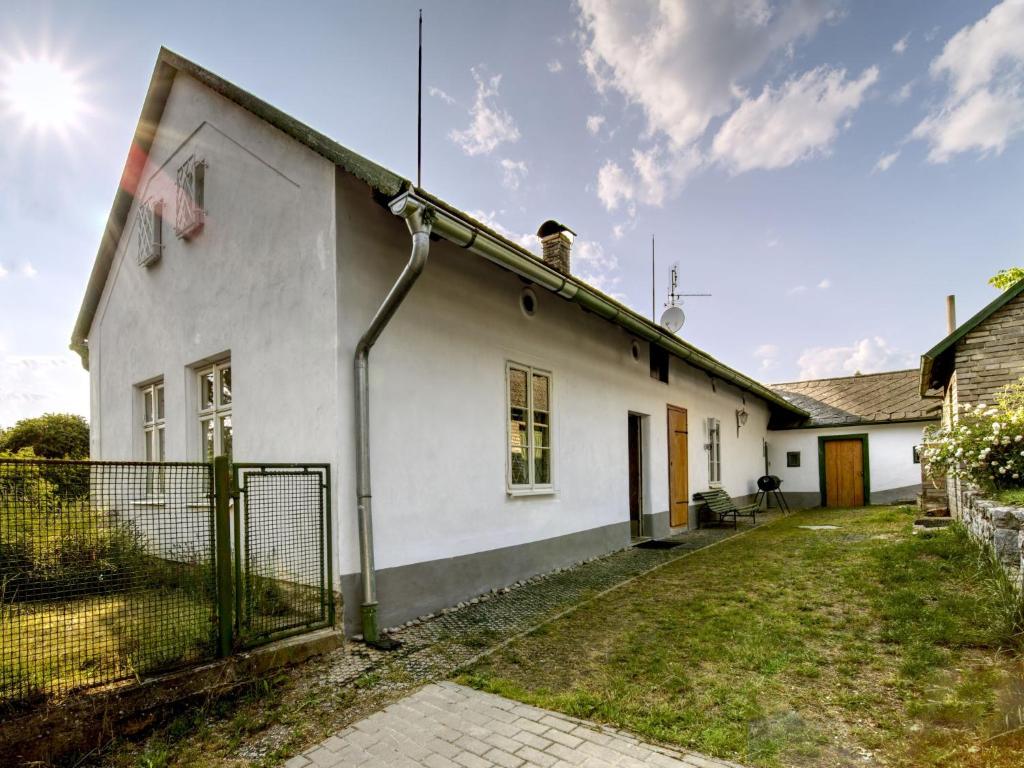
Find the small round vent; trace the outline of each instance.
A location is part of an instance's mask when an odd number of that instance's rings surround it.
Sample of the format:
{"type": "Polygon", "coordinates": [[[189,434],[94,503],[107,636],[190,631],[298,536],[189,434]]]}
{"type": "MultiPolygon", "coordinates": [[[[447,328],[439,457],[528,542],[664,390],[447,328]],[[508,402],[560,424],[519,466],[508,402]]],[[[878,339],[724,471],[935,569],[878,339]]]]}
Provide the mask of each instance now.
{"type": "Polygon", "coordinates": [[[521,293],[520,298],[520,305],[521,309],[526,316],[531,317],[535,315],[537,308],[537,297],[534,291],[530,288],[524,288],[521,293]]]}

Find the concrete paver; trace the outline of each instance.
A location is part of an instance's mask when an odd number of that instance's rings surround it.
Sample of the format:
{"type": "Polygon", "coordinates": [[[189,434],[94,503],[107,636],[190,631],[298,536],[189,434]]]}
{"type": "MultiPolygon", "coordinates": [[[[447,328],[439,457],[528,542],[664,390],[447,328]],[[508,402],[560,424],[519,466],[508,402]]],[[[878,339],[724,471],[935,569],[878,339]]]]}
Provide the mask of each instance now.
{"type": "Polygon", "coordinates": [[[339,768],[356,765],[378,768],[409,765],[433,768],[553,768],[557,766],[583,766],[629,768],[656,766],[663,768],[742,768],[736,764],[689,752],[678,752],[655,745],[645,744],[626,733],[446,682],[428,685],[400,701],[354,724],[286,763],[286,768],[339,768]]]}

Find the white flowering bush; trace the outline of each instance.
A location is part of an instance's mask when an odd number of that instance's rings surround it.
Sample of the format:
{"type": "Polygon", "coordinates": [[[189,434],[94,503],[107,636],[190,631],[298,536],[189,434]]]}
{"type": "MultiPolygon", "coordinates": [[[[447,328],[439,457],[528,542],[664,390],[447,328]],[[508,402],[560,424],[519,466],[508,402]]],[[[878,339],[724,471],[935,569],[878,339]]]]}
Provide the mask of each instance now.
{"type": "Polygon", "coordinates": [[[1021,380],[1005,388],[997,395],[995,404],[961,404],[957,422],[949,427],[931,428],[926,434],[926,444],[921,457],[933,478],[945,475],[957,477],[983,489],[997,491],[1024,488],[1024,377],[1021,380]]]}

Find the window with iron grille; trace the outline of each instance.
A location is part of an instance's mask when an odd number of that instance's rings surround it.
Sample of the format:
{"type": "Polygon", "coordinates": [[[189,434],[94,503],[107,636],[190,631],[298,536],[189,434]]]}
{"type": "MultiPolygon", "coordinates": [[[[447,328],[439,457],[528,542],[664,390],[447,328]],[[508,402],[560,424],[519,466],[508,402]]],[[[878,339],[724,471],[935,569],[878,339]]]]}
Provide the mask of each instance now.
{"type": "Polygon", "coordinates": [[[707,418],[706,425],[708,441],[706,447],[708,454],[708,478],[709,484],[721,484],[721,432],[719,419],[715,418],[707,418]]]}
{"type": "Polygon", "coordinates": [[[509,433],[508,489],[513,492],[548,491],[552,488],[551,427],[552,395],[551,373],[526,366],[508,362],[507,369],[507,406],[509,433]]]}
{"type": "Polygon", "coordinates": [[[138,250],[138,265],[148,267],[160,259],[162,252],[162,234],[163,202],[157,199],[150,199],[139,206],[137,210],[138,250]]]}
{"type": "Polygon", "coordinates": [[[791,451],[786,453],[787,463],[787,467],[792,468],[796,468],[801,466],[801,452],[797,451],[791,451]]]}
{"type": "Polygon", "coordinates": [[[231,366],[229,359],[198,370],[199,406],[198,412],[201,435],[201,442],[204,460],[210,460],[219,455],[232,456],[233,429],[232,422],[232,389],[231,366]]]}
{"type": "Polygon", "coordinates": [[[203,228],[205,221],[205,177],[206,163],[192,155],[177,169],[177,180],[176,221],[175,231],[179,238],[189,239],[203,228]]]}

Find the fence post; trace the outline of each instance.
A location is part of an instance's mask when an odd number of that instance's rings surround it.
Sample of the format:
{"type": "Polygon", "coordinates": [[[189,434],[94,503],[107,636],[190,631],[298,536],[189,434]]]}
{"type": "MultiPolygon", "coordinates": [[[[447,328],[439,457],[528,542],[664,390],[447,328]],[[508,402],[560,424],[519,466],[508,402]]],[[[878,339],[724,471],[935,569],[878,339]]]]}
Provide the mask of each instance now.
{"type": "Polygon", "coordinates": [[[217,588],[219,637],[218,650],[220,657],[230,656],[233,641],[232,596],[232,568],[230,535],[231,531],[230,518],[231,476],[228,458],[224,456],[216,456],[213,463],[214,484],[217,588]]]}

